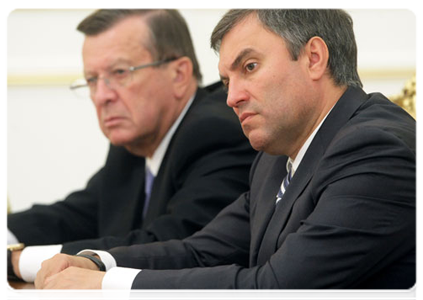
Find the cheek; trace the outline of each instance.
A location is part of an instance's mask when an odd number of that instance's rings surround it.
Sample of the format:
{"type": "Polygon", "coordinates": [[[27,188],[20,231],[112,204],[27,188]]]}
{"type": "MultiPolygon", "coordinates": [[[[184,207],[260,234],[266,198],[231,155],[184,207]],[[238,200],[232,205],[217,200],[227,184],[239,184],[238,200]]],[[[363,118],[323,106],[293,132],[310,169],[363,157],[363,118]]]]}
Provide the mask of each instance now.
{"type": "Polygon", "coordinates": [[[101,106],[94,105],[97,117],[97,119],[99,126],[103,133],[107,136],[104,126],[103,121],[102,110],[101,106]]]}
{"type": "Polygon", "coordinates": [[[152,97],[148,94],[148,90],[137,86],[135,86],[130,89],[125,90],[121,95],[122,103],[122,109],[125,110],[128,115],[131,119],[137,119],[143,116],[147,112],[151,110],[152,103],[151,98],[152,97]]]}
{"type": "Polygon", "coordinates": [[[154,112],[160,104],[161,100],[166,94],[167,88],[168,86],[163,84],[162,81],[158,81],[156,73],[152,73],[150,77],[140,79],[139,83],[135,84],[127,90],[126,98],[131,100],[126,103],[127,108],[131,111],[134,116],[139,115],[143,115],[143,112],[150,114],[154,112]]]}

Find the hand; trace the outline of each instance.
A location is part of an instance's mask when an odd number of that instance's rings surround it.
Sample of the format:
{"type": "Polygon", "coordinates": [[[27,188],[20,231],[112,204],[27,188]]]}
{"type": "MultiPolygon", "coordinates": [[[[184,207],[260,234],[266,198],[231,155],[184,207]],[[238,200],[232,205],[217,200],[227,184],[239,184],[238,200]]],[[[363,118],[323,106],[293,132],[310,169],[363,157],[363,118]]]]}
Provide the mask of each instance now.
{"type": "Polygon", "coordinates": [[[11,254],[11,260],[13,268],[13,270],[15,274],[18,278],[22,279],[22,277],[20,273],[19,265],[19,261],[22,251],[23,250],[18,250],[20,251],[13,251],[11,254]]]}
{"type": "Polygon", "coordinates": [[[37,289],[97,289],[101,289],[102,285],[102,281],[105,275],[105,272],[89,270],[81,268],[75,267],[70,267],[56,274],[46,278],[42,285],[36,283],[35,285],[37,289]]]}
{"type": "Polygon", "coordinates": [[[36,278],[34,283],[36,288],[43,288],[46,284],[48,278],[59,273],[68,268],[72,267],[76,267],[85,269],[98,270],[97,266],[90,260],[84,257],[72,256],[64,254],[58,254],[47,260],[41,264],[41,268],[37,274],[36,278]]]}

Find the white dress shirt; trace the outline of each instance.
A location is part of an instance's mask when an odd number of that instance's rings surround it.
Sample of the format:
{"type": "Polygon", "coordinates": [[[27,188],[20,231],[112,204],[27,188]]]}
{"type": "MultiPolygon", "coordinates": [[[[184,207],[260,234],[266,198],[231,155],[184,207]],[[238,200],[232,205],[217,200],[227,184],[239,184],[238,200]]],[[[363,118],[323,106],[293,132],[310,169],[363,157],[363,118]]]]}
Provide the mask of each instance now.
{"type": "Polygon", "coordinates": [[[16,236],[9,230],[7,232],[7,241],[8,245],[14,244],[18,244],[19,242],[16,236]]]}

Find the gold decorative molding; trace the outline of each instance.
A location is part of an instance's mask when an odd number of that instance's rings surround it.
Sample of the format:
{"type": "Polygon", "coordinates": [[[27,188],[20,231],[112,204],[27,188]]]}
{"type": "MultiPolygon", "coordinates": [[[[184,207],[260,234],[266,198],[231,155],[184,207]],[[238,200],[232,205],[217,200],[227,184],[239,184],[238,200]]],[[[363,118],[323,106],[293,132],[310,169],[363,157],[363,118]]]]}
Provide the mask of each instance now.
{"type": "Polygon", "coordinates": [[[53,85],[70,85],[72,81],[78,78],[81,78],[82,74],[62,74],[60,75],[8,75],[7,82],[8,86],[32,86],[53,85]]]}
{"type": "Polygon", "coordinates": [[[405,85],[403,89],[399,94],[389,97],[391,101],[397,104],[403,108],[414,118],[416,118],[416,76],[414,75],[405,85]]]}
{"type": "MultiPolygon", "coordinates": [[[[8,75],[8,86],[21,86],[54,85],[68,85],[74,80],[81,77],[83,74],[72,74],[52,74],[40,75],[36,74],[32,75],[22,75],[16,74],[12,75],[8,75]]],[[[410,78],[416,73],[416,70],[412,68],[403,68],[401,69],[360,69],[358,70],[360,77],[364,80],[373,80],[378,79],[382,80],[387,79],[410,78]]]]}
{"type": "Polygon", "coordinates": [[[367,69],[363,68],[365,69],[359,69],[358,71],[359,75],[362,80],[371,79],[382,79],[380,80],[387,79],[408,78],[412,77],[416,72],[415,68],[403,68],[381,69],[367,69]]]}

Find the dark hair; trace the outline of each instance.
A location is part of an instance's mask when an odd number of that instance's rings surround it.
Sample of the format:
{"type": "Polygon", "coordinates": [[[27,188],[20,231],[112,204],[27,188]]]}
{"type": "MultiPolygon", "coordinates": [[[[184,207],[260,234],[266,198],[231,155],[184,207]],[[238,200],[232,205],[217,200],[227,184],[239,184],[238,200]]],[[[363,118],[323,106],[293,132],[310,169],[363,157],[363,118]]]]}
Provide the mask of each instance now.
{"type": "Polygon", "coordinates": [[[78,25],[77,30],[88,36],[93,36],[101,33],[109,29],[115,25],[120,21],[129,17],[136,16],[145,17],[146,23],[150,30],[149,41],[144,41],[146,47],[152,55],[155,60],[162,60],[175,57],[187,56],[192,61],[193,67],[193,73],[199,83],[201,82],[202,76],[196,56],[188,27],[182,15],[177,10],[157,10],[135,9],[102,9],[96,11],[87,17],[78,25]]]}
{"type": "Polygon", "coordinates": [[[328,69],[336,85],[340,86],[345,85],[350,86],[363,87],[357,71],[357,48],[354,35],[352,18],[343,10],[315,10],[289,9],[285,10],[281,9],[264,9],[262,10],[231,10],[225,14],[214,29],[211,38],[211,46],[215,51],[219,51],[220,45],[223,38],[233,27],[250,14],[255,13],[259,21],[268,29],[283,38],[286,43],[291,56],[293,60],[297,60],[304,46],[312,37],[317,36],[324,40],[328,48],[329,54],[328,69]]]}

